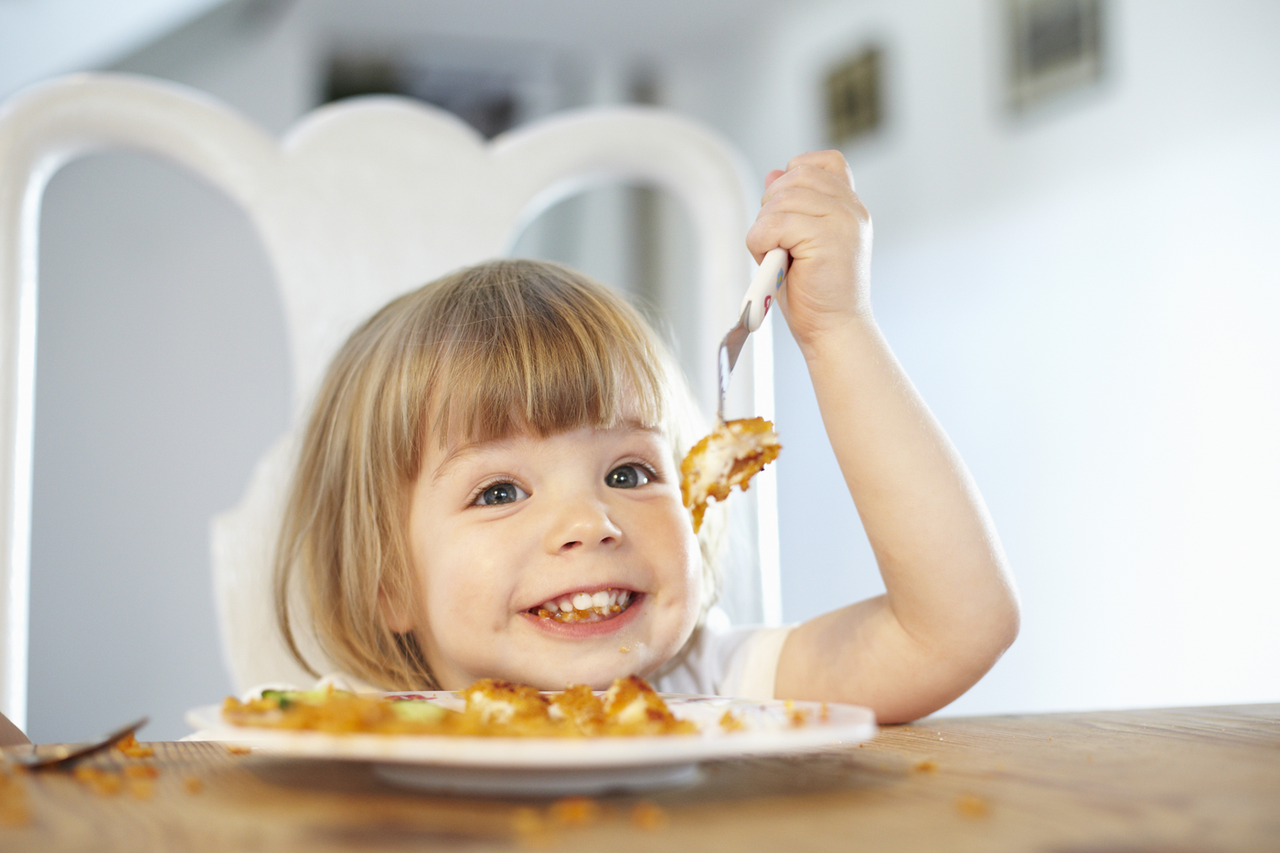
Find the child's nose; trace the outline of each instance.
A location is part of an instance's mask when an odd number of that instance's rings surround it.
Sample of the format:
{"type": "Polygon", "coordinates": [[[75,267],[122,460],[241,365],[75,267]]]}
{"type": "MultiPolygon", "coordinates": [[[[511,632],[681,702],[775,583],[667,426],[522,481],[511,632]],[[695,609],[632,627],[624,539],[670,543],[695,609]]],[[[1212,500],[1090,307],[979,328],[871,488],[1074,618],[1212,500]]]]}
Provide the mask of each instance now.
{"type": "Polygon", "coordinates": [[[550,529],[546,540],[549,552],[564,553],[575,549],[614,545],[621,541],[622,532],[610,517],[606,507],[595,501],[584,500],[565,505],[550,529]]]}

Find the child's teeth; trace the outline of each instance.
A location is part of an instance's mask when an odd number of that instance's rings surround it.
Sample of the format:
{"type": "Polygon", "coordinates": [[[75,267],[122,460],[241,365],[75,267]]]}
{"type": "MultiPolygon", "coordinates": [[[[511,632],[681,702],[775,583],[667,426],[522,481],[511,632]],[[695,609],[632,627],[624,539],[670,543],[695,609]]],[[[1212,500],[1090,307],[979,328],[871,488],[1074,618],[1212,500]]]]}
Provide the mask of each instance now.
{"type": "Polygon", "coordinates": [[[591,593],[582,592],[574,595],[546,601],[536,609],[537,615],[563,622],[596,621],[618,614],[627,607],[632,593],[624,590],[606,589],[591,593]]]}

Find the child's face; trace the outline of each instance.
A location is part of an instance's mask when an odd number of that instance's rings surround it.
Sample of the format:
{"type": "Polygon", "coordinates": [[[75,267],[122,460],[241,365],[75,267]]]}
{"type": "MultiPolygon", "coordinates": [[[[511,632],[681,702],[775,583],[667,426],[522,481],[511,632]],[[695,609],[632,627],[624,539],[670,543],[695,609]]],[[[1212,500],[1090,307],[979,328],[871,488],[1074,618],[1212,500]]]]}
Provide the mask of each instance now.
{"type": "Polygon", "coordinates": [[[615,678],[627,674],[649,675],[682,647],[695,626],[700,607],[702,570],[698,544],[681,497],[669,443],[656,431],[626,426],[610,430],[578,429],[545,438],[523,435],[447,451],[428,440],[422,470],[412,490],[408,533],[411,560],[421,604],[416,612],[391,617],[396,631],[412,628],[441,687],[456,690],[481,677],[496,677],[556,690],[575,683],[604,688],[615,678]],[[586,602],[585,595],[594,597],[591,610],[573,609],[570,621],[538,613],[586,602]]]}

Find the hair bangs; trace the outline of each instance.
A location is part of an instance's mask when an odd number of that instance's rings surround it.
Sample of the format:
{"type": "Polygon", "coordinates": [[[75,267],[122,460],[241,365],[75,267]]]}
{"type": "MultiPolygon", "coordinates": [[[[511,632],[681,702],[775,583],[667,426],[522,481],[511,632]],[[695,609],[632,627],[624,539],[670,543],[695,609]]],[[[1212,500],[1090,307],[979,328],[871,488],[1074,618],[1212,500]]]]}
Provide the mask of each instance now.
{"type": "Polygon", "coordinates": [[[575,280],[576,274],[566,282],[561,271],[559,287],[527,287],[528,270],[515,277],[501,276],[489,286],[468,285],[465,298],[453,297],[456,310],[436,343],[437,361],[429,381],[428,428],[444,446],[500,440],[521,432],[544,436],[584,427],[609,428],[632,422],[646,428],[662,428],[667,417],[661,356],[647,338],[636,331],[643,323],[629,304],[575,280]]]}

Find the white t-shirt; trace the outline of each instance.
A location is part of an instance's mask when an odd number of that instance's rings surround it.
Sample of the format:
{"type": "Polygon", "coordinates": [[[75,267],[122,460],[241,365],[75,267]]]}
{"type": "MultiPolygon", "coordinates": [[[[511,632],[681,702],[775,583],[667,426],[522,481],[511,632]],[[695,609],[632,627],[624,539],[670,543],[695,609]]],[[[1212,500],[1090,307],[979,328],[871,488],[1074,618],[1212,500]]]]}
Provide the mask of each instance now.
{"type": "Polygon", "coordinates": [[[775,682],[780,653],[792,626],[771,628],[758,626],[731,627],[715,624],[715,620],[709,619],[707,624],[697,629],[688,647],[672,668],[660,673],[652,682],[658,692],[704,694],[763,700],[775,699],[775,682]]]}

